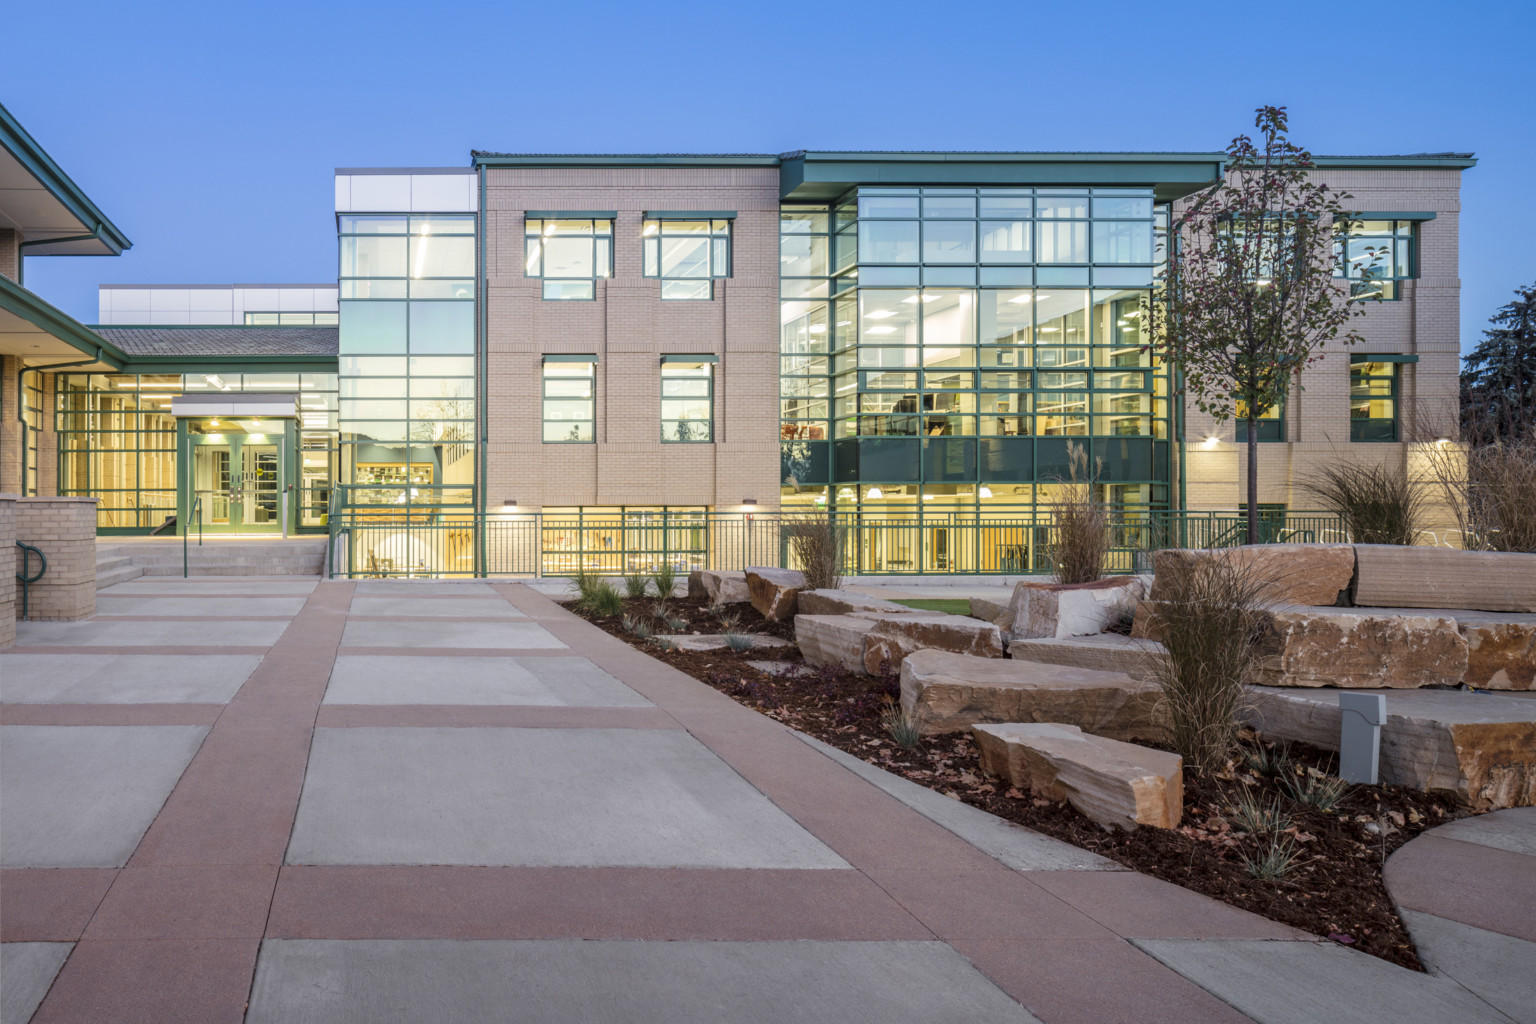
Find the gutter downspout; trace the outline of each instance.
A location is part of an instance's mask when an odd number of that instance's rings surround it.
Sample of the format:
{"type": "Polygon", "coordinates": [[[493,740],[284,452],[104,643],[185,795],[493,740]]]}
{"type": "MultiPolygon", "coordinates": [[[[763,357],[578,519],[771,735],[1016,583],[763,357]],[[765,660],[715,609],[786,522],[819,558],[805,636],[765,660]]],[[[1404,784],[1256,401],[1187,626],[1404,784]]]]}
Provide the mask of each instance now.
{"type": "Polygon", "coordinates": [[[476,410],[478,471],[475,492],[478,511],[476,517],[477,576],[488,577],[488,557],[489,525],[487,519],[488,504],[486,495],[488,458],[486,450],[488,428],[487,395],[488,351],[488,277],[485,264],[486,204],[486,168],[482,163],[478,168],[479,200],[477,214],[476,258],[477,274],[476,304],[477,352],[476,410]]]}
{"type": "Polygon", "coordinates": [[[88,365],[102,361],[103,350],[99,345],[94,358],[30,367],[23,365],[18,356],[17,390],[17,418],[20,428],[20,478],[17,491],[26,497],[27,455],[28,448],[27,441],[29,427],[25,419],[24,395],[25,391],[25,375],[30,372],[39,372],[88,365]]]}

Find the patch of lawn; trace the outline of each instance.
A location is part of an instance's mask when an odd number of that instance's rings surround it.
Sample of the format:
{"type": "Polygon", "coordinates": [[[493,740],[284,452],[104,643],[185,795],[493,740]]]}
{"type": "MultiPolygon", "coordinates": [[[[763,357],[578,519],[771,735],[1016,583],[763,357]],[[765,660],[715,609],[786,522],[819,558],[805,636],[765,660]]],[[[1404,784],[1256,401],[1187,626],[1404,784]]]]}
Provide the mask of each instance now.
{"type": "Polygon", "coordinates": [[[968,599],[903,599],[892,602],[919,610],[930,611],[960,615],[970,615],[970,604],[968,599]]]}

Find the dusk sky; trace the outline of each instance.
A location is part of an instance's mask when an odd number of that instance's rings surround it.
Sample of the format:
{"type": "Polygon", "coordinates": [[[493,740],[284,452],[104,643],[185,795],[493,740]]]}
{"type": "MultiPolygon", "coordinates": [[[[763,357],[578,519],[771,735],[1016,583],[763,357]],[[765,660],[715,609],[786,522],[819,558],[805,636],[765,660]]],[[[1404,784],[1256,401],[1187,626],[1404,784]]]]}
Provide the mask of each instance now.
{"type": "Polygon", "coordinates": [[[86,323],[97,320],[96,285],[103,283],[323,282],[335,280],[332,169],[365,166],[467,166],[471,148],[521,152],[780,152],[798,149],[1094,151],[1215,151],[1252,126],[1252,109],[1267,102],[1290,107],[1292,139],[1320,154],[1476,153],[1480,164],[1464,174],[1461,243],[1463,349],[1475,341],[1493,310],[1536,279],[1532,50],[1536,4],[1525,0],[1351,6],[1320,2],[1279,4],[951,2],[857,2],[802,8],[782,3],[262,3],[63,3],[9,9],[6,27],[19,38],[57,38],[61,45],[13,45],[0,60],[0,101],[134,242],[119,258],[28,258],[26,285],[86,323]]]}

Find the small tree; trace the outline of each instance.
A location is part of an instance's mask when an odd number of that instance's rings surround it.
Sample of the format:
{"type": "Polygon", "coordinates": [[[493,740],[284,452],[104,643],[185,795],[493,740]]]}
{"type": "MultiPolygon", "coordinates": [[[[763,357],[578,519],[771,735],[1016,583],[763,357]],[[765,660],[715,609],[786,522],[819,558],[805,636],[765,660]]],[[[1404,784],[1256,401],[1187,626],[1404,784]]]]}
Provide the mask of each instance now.
{"type": "Polygon", "coordinates": [[[1536,435],[1536,285],[1516,290],[1517,299],[1501,307],[1490,319],[1491,328],[1484,330],[1484,337],[1466,357],[1461,375],[1462,419],[1466,438],[1474,444],[1486,444],[1501,439],[1515,439],[1536,435]]]}
{"type": "MultiPolygon", "coordinates": [[[[1258,143],[1242,134],[1228,147],[1226,179],[1194,195],[1172,222],[1161,291],[1146,305],[1154,349],[1180,372],[1184,392],[1219,423],[1240,415],[1247,423],[1247,543],[1258,541],[1257,420],[1283,400],[1291,383],[1330,340],[1352,345],[1362,338],[1340,330],[1365,309],[1334,274],[1340,265],[1335,246],[1336,233],[1349,216],[1341,204],[1348,196],[1311,179],[1312,154],[1288,141],[1286,108],[1268,106],[1257,109],[1258,143]]],[[[1380,257],[1374,251],[1352,274],[1368,282],[1380,257]]]]}

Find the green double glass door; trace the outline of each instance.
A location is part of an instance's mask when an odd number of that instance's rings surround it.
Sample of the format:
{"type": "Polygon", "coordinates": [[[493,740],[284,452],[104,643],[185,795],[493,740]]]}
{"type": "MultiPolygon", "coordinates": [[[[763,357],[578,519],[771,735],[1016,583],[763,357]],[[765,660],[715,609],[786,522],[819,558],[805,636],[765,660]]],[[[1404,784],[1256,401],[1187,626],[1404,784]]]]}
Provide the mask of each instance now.
{"type": "Polygon", "coordinates": [[[294,527],[294,489],[289,486],[293,460],[287,432],[281,424],[273,424],[272,434],[209,433],[185,433],[180,494],[185,527],[195,532],[200,526],[204,531],[238,533],[281,533],[285,526],[291,531],[294,527]]]}

